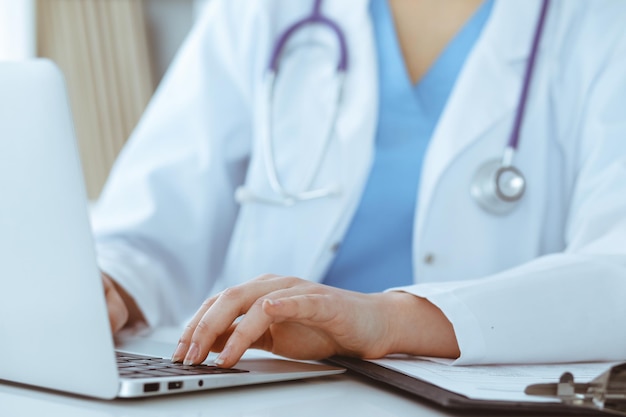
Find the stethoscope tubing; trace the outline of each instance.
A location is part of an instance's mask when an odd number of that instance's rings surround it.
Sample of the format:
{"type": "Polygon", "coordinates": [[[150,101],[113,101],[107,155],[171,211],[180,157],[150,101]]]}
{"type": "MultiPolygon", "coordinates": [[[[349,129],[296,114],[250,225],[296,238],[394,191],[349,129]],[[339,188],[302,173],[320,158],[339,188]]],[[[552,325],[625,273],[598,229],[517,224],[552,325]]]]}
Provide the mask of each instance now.
{"type": "Polygon", "coordinates": [[[540,43],[543,33],[550,0],[543,0],[539,16],[532,41],[530,52],[523,80],[513,125],[509,139],[500,161],[489,160],[483,163],[478,169],[473,177],[470,192],[475,201],[486,211],[496,215],[504,215],[513,211],[518,205],[525,193],[527,186],[525,177],[521,170],[512,164],[518,148],[529,92],[536,66],[536,61],[540,43]]]}
{"type": "MultiPolygon", "coordinates": [[[[273,116],[272,108],[273,96],[277,74],[269,71],[266,83],[267,83],[266,128],[262,135],[266,174],[267,174],[270,186],[276,193],[282,197],[283,205],[291,206],[299,201],[304,201],[333,196],[340,192],[339,187],[333,186],[314,189],[311,188],[316,175],[320,170],[323,162],[323,158],[318,158],[317,162],[304,182],[304,191],[298,192],[290,192],[283,186],[278,174],[273,141],[273,116]]],[[[332,112],[333,116],[325,136],[327,138],[321,150],[321,155],[324,155],[328,150],[341,103],[341,99],[344,81],[343,72],[339,74],[337,91],[335,102],[335,111],[332,112]]]]}
{"type": "MultiPolygon", "coordinates": [[[[273,47],[267,69],[266,126],[262,134],[263,157],[265,162],[265,169],[271,189],[277,194],[276,198],[259,196],[244,186],[237,189],[236,198],[241,202],[257,202],[290,206],[298,202],[338,195],[341,191],[338,186],[310,189],[323,163],[323,157],[328,150],[337,120],[340,107],[344,81],[348,66],[348,51],[345,35],[337,23],[323,15],[321,11],[322,0],[314,0],[312,12],[304,18],[295,22],[284,31],[273,47]],[[278,77],[281,57],[289,40],[298,31],[307,25],[319,25],[330,29],[336,36],[339,46],[339,57],[337,67],[339,82],[337,90],[336,106],[320,157],[310,175],[305,178],[303,191],[296,192],[287,190],[278,175],[273,138],[273,106],[275,86],[278,77]]],[[[495,164],[493,160],[485,162],[478,170],[470,192],[482,208],[492,213],[501,214],[510,212],[523,196],[526,186],[526,181],[521,171],[512,164],[519,146],[522,127],[530,88],[534,74],[539,47],[543,33],[550,0],[543,0],[538,21],[535,30],[512,128],[510,136],[499,163],[495,164]],[[501,189],[500,180],[504,172],[513,175],[514,182],[521,184],[518,191],[508,194],[501,189]]]]}
{"type": "Polygon", "coordinates": [[[310,15],[296,22],[286,29],[284,33],[279,37],[273,49],[268,66],[268,71],[278,75],[281,56],[289,40],[297,31],[306,26],[315,24],[327,27],[334,32],[337,38],[339,45],[340,54],[337,66],[337,71],[344,74],[348,69],[348,49],[345,34],[337,23],[323,15],[321,11],[322,0],[315,0],[313,10],[310,15]]]}
{"type": "Polygon", "coordinates": [[[266,126],[262,133],[262,147],[266,173],[270,187],[277,195],[277,198],[259,196],[246,187],[240,187],[236,193],[236,199],[241,202],[255,201],[274,205],[292,206],[297,202],[335,196],[341,193],[340,187],[333,185],[321,188],[312,189],[312,184],[323,163],[323,156],[328,150],[337,120],[341,104],[346,73],[348,69],[348,50],[345,35],[337,23],[323,15],[321,11],[322,0],[315,0],[312,11],[310,15],[294,23],[286,29],[276,42],[273,48],[268,65],[266,80],[266,126]],[[304,182],[304,191],[295,192],[287,190],[279,178],[275,153],[273,137],[273,108],[275,85],[278,77],[281,57],[289,40],[301,29],[310,25],[318,25],[330,29],[336,36],[339,46],[339,57],[337,65],[337,90],[335,100],[335,110],[330,124],[326,133],[321,156],[304,182]]]}
{"type": "MultiPolygon", "coordinates": [[[[523,123],[530,88],[536,65],[535,66],[540,42],[543,34],[549,3],[550,0],[543,0],[540,14],[533,38],[529,60],[527,64],[517,109],[512,129],[507,148],[512,149],[513,153],[517,151],[519,144],[521,128],[523,123]]],[[[508,158],[503,158],[503,165],[506,159],[509,159],[507,166],[512,162],[512,155],[508,158]]],[[[505,150],[505,157],[507,156],[505,150]]]]}

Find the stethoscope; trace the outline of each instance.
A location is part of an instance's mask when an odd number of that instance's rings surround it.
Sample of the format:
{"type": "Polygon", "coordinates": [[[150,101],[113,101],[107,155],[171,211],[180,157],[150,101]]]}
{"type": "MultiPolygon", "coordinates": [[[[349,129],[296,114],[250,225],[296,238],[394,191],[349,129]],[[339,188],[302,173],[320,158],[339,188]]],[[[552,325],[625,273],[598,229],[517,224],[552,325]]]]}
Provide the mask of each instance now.
{"type": "MultiPolygon", "coordinates": [[[[266,108],[266,126],[262,134],[261,143],[266,173],[271,188],[275,195],[271,197],[258,194],[244,186],[239,187],[234,196],[239,203],[259,203],[286,206],[291,206],[297,203],[317,199],[341,195],[341,188],[335,185],[323,187],[312,187],[313,182],[320,171],[324,156],[334,132],[345,76],[348,66],[348,53],[345,35],[337,23],[322,14],[321,10],[322,0],[315,0],[311,14],[291,25],[278,39],[273,48],[267,71],[266,108]],[[339,45],[339,58],[337,68],[338,85],[335,100],[336,110],[324,143],[324,147],[319,160],[305,182],[305,187],[300,191],[288,190],[281,181],[277,171],[274,144],[272,138],[273,103],[276,80],[278,76],[281,57],[290,38],[300,29],[313,24],[328,28],[334,33],[339,45]]],[[[534,35],[512,130],[502,158],[487,161],[479,167],[472,179],[470,190],[472,196],[482,209],[494,214],[502,215],[509,213],[518,205],[526,190],[526,180],[522,172],[512,163],[519,146],[520,133],[540,42],[550,0],[543,0],[540,14],[534,35]]]]}
{"type": "Polygon", "coordinates": [[[266,173],[271,189],[277,195],[273,197],[263,196],[242,185],[236,190],[235,197],[239,203],[246,203],[253,202],[285,206],[291,206],[299,202],[341,195],[341,188],[335,185],[313,188],[312,184],[320,170],[327,149],[333,135],[340,106],[345,77],[348,66],[348,52],[345,36],[338,24],[321,13],[322,0],[315,0],[312,13],[308,16],[294,23],[279,37],[273,48],[267,71],[266,106],[267,113],[264,117],[267,121],[265,128],[261,135],[261,143],[266,173]],[[277,172],[272,130],[274,93],[279,70],[280,59],[290,38],[298,31],[308,25],[317,25],[327,28],[333,32],[337,39],[339,47],[339,58],[336,71],[337,79],[337,88],[335,96],[335,109],[332,120],[323,145],[323,150],[314,168],[304,182],[303,191],[292,191],[287,189],[281,181],[277,172]]]}

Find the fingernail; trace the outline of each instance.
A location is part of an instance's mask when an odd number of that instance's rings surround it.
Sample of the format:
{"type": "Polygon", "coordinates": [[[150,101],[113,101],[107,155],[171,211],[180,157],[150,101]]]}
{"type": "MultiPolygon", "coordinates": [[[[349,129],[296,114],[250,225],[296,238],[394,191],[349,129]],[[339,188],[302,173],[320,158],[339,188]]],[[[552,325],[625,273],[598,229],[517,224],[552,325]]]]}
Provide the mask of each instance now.
{"type": "Polygon", "coordinates": [[[184,343],[179,343],[176,348],[171,359],[172,362],[179,362],[183,359],[183,355],[186,348],[186,344],[184,343]]]}
{"type": "Polygon", "coordinates": [[[190,348],[183,362],[184,365],[192,365],[197,359],[197,357],[199,353],[199,348],[198,344],[194,342],[195,343],[192,343],[190,348]]]}
{"type": "Polygon", "coordinates": [[[226,346],[215,360],[214,363],[219,366],[222,366],[228,359],[228,357],[230,353],[230,349],[226,346]]]}

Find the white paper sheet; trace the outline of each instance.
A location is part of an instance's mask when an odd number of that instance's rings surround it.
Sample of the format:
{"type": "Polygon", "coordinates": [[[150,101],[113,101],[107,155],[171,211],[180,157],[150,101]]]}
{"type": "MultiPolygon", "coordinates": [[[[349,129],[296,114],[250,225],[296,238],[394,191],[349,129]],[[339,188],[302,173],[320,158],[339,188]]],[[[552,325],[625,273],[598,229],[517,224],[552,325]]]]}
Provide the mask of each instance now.
{"type": "Polygon", "coordinates": [[[472,399],[526,402],[559,402],[555,399],[527,395],[523,392],[528,385],[538,383],[556,383],[564,372],[571,372],[574,376],[576,382],[588,382],[618,362],[586,363],[530,365],[450,366],[451,361],[431,358],[412,357],[399,355],[371,362],[400,372],[472,399]]]}

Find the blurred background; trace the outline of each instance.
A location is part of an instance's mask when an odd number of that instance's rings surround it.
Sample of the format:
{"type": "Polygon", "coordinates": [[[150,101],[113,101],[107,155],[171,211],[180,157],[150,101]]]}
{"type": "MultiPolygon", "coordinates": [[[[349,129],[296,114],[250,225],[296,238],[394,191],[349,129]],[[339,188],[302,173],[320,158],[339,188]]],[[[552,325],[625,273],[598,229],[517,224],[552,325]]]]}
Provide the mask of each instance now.
{"type": "Polygon", "coordinates": [[[210,0],[0,0],[0,60],[18,60],[45,56],[56,62],[65,74],[89,197],[93,200],[97,198],[116,156],[132,131],[174,55],[195,21],[210,0]]]}

